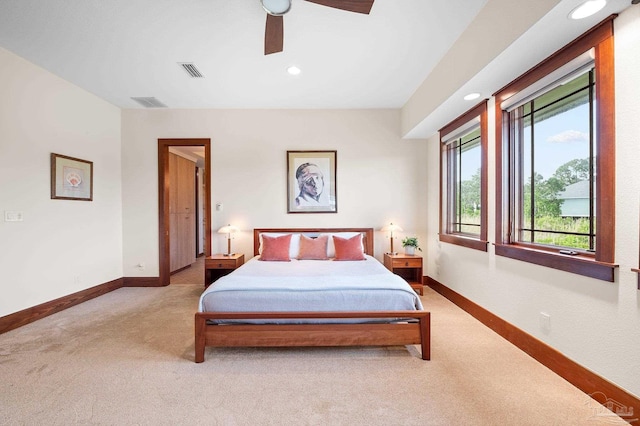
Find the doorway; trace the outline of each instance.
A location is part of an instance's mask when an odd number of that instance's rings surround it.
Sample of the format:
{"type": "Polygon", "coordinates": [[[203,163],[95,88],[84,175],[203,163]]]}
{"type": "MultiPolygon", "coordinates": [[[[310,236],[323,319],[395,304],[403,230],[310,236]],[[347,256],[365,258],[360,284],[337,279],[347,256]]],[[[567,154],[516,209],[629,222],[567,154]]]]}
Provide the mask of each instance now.
{"type": "Polygon", "coordinates": [[[171,273],[170,268],[171,231],[170,218],[170,187],[169,148],[191,146],[204,148],[204,171],[205,177],[202,187],[203,212],[204,248],[204,256],[209,256],[211,252],[211,202],[210,179],[210,139],[158,139],[158,151],[159,231],[159,285],[164,286],[169,285],[171,273]]]}

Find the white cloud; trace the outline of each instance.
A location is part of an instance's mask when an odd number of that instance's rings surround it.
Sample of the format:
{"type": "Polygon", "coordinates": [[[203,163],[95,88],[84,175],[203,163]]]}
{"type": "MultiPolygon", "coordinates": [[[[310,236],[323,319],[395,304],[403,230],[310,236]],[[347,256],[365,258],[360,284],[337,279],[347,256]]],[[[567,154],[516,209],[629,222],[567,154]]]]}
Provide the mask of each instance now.
{"type": "Polygon", "coordinates": [[[567,130],[567,131],[554,135],[548,138],[547,142],[557,143],[578,142],[585,142],[589,140],[588,137],[589,137],[588,133],[581,132],[574,130],[567,130]]]}

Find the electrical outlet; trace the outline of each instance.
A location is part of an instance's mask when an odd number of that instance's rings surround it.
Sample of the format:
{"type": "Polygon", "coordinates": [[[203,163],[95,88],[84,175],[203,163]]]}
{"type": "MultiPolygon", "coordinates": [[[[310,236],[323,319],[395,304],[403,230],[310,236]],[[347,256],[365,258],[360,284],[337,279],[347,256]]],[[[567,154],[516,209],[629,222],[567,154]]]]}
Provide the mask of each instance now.
{"type": "Polygon", "coordinates": [[[540,326],[542,330],[547,332],[550,331],[551,325],[550,320],[550,316],[549,314],[544,312],[540,312],[540,326]]]}
{"type": "Polygon", "coordinates": [[[139,262],[136,266],[139,270],[144,271],[145,269],[145,263],[143,262],[139,262]]]}
{"type": "Polygon", "coordinates": [[[79,275],[74,275],[73,280],[74,278],[74,284],[79,284],[81,283],[81,279],[79,275]]]}

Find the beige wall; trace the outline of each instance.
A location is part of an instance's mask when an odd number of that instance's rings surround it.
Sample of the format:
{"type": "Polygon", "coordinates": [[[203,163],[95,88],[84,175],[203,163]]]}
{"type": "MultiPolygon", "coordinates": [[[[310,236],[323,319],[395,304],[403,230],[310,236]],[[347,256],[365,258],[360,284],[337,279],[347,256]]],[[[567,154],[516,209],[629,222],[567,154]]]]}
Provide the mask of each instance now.
{"type": "MultiPolygon", "coordinates": [[[[637,289],[637,277],[630,269],[638,267],[639,237],[638,233],[640,181],[637,173],[640,156],[638,145],[640,130],[640,86],[637,81],[640,64],[640,7],[631,7],[615,20],[616,66],[616,144],[617,181],[616,202],[616,261],[619,265],[615,283],[610,283],[494,255],[493,245],[489,245],[489,254],[438,242],[438,219],[433,209],[428,219],[428,247],[426,273],[437,280],[521,329],[550,345],[577,362],[640,396],[640,293],[637,289]],[[540,312],[551,315],[551,330],[544,331],[540,323],[540,312]]],[[[495,195],[494,145],[489,143],[489,239],[494,242],[495,195]]],[[[437,138],[428,139],[428,182],[435,182],[438,177],[439,146],[437,138]]],[[[438,205],[438,185],[431,183],[428,187],[428,206],[438,205]]],[[[489,141],[494,141],[494,105],[490,102],[489,141]]]]}
{"type": "MultiPolygon", "coordinates": [[[[425,236],[426,197],[425,160],[426,144],[421,140],[404,141],[399,138],[399,110],[123,110],[123,174],[124,272],[126,276],[158,275],[157,168],[157,138],[212,138],[212,168],[211,172],[213,229],[212,240],[213,252],[226,252],[226,239],[214,231],[230,222],[242,230],[233,242],[233,250],[251,257],[253,252],[252,229],[259,227],[370,227],[378,229],[390,221],[402,224],[406,234],[425,236]],[[338,214],[287,214],[286,150],[337,150],[337,184],[338,214]],[[134,266],[141,262],[147,263],[147,271],[141,271],[134,266]],[[222,212],[214,211],[216,203],[223,203],[222,212]]],[[[376,254],[380,259],[389,242],[380,231],[376,236],[376,254]]]]}
{"type": "Polygon", "coordinates": [[[5,50],[0,48],[0,174],[0,305],[0,317],[72,293],[122,277],[121,179],[120,162],[120,113],[119,109],[5,50]],[[50,156],[51,152],[92,161],[94,165],[94,201],[50,200],[50,156]],[[18,211],[23,213],[23,222],[4,222],[4,211],[18,211]]]}

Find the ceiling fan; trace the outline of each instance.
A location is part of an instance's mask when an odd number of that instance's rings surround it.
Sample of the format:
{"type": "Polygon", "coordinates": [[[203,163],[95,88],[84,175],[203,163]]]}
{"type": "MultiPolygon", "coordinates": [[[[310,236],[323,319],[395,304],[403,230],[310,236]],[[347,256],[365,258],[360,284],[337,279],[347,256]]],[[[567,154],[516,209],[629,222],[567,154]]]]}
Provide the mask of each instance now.
{"type": "MultiPolygon", "coordinates": [[[[261,0],[262,5],[267,14],[265,30],[265,55],[283,51],[283,39],[284,35],[283,22],[283,17],[291,8],[291,0],[261,0]]],[[[347,11],[365,14],[369,14],[375,0],[304,0],[329,7],[347,11]]]]}

